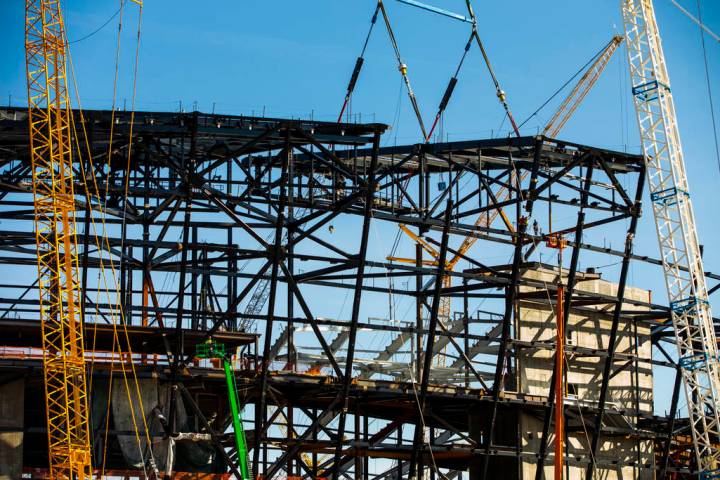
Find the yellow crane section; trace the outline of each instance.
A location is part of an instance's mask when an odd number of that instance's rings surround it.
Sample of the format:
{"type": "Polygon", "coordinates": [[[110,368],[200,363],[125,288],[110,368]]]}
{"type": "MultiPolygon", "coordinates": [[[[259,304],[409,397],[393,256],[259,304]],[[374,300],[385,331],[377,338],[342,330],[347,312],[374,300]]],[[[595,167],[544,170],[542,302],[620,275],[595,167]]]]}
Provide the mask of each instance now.
{"type": "Polygon", "coordinates": [[[543,135],[553,138],[556,136],[571,117],[582,101],[592,88],[609,62],[615,52],[622,42],[624,37],[616,34],[604,48],[595,61],[586,71],[570,93],[561,104],[543,130],[543,135]]]}
{"type": "MultiPolygon", "coordinates": [[[[550,137],[555,137],[571,117],[595,84],[617,49],[623,40],[623,36],[615,35],[587,69],[568,96],[563,101],[543,131],[543,135],[550,137]]],[[[429,242],[412,232],[406,225],[400,224],[400,229],[423,248],[433,259],[425,260],[421,263],[426,266],[437,266],[439,255],[429,242]]],[[[502,209],[498,208],[493,210],[486,215],[479,215],[474,224],[475,228],[489,228],[500,214],[507,229],[512,232],[514,228],[511,222],[502,209]]],[[[446,262],[445,268],[446,272],[452,272],[456,266],[478,239],[474,236],[467,236],[457,250],[457,254],[446,262]]],[[[451,297],[441,296],[438,317],[443,320],[449,319],[451,312],[451,297]]],[[[502,203],[510,198],[511,191],[506,186],[502,186],[494,193],[498,203],[502,203]]],[[[415,264],[415,260],[390,256],[387,260],[415,264]]],[[[443,288],[449,288],[452,284],[451,276],[446,275],[442,277],[443,288]]],[[[526,178],[527,172],[523,172],[518,179],[520,183],[526,178]]]]}
{"type": "Polygon", "coordinates": [[[67,89],[66,68],[66,40],[60,0],[26,0],[25,36],[29,129],[38,264],[40,307],[44,353],[43,358],[46,404],[50,476],[54,479],[90,480],[92,475],[82,321],[80,308],[81,292],[78,276],[78,267],[71,139],[71,114],[67,89]]]}

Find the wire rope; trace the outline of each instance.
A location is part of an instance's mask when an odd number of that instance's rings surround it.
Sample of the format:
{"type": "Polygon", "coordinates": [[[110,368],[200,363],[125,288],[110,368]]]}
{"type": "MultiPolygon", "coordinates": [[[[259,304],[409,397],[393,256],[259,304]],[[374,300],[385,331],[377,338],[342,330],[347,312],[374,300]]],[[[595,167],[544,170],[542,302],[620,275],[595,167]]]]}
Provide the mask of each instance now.
{"type": "Polygon", "coordinates": [[[518,128],[522,128],[526,123],[534,117],[545,107],[558,95],[576,78],[601,55],[606,50],[606,46],[604,46],[581,67],[561,86],[530,115],[518,125],[518,128]]]}
{"type": "Polygon", "coordinates": [[[83,41],[92,37],[98,33],[106,27],[121,11],[123,7],[120,7],[101,25],[96,29],[90,33],[78,39],[70,40],[69,39],[68,44],[75,44],[83,41]]]}
{"type": "MultiPolygon", "coordinates": [[[[145,434],[149,447],[152,441],[149,432],[135,367],[133,360],[133,355],[127,330],[122,309],[118,309],[128,348],[127,352],[136,391],[145,434]]],[[[92,159],[92,152],[90,147],[87,133],[85,129],[85,121],[79,96],[75,72],[70,52],[68,52],[74,89],[83,130],[89,166],[94,170],[92,159]]],[[[131,397],[130,388],[127,378],[126,370],[123,366],[122,371],[135,431],[135,435],[143,465],[144,473],[147,479],[143,449],[139,437],[140,428],[137,424],[134,404],[131,397]]],[[[102,275],[104,288],[108,296],[111,314],[115,315],[112,302],[110,297],[107,278],[105,272],[104,263],[97,233],[97,228],[94,216],[90,216],[95,232],[95,237],[100,255],[100,270],[102,275]]],[[[117,79],[120,43],[120,33],[122,29],[122,14],[120,15],[118,41],[116,47],[116,73],[114,82],[113,119],[115,111],[115,102],[117,87],[117,79]]],[[[98,204],[98,208],[101,213],[100,218],[102,225],[104,242],[109,253],[110,248],[105,221],[105,216],[102,204],[98,204]]],[[[92,202],[84,165],[80,161],[80,168],[83,178],[83,184],[88,202],[92,202]]],[[[136,58],[135,83],[137,75],[137,61],[139,49],[142,3],[133,2],[138,4],[140,8],[140,14],[138,18],[138,45],[136,49],[136,58]]],[[[117,322],[113,320],[113,343],[118,342],[117,322]]],[[[73,117],[70,124],[80,151],[79,141],[73,117]]],[[[151,465],[157,475],[157,469],[152,450],[149,448],[151,465]]],[[[92,175],[92,179],[98,199],[100,199],[99,191],[95,175],[92,175]]],[[[115,298],[118,303],[120,299],[118,282],[115,280],[115,298]]],[[[116,279],[116,273],[113,260],[109,257],[110,266],[113,274],[113,278],[116,279]]],[[[122,13],[125,0],[121,0],[121,6],[119,10],[122,13]]],[[[111,151],[109,147],[108,164],[110,160],[111,151]]],[[[109,182],[106,182],[106,199],[109,182]]],[[[111,354],[111,362],[114,362],[114,354],[111,354]]],[[[109,142],[112,143],[112,134],[109,142]]],[[[111,124],[111,131],[114,120],[111,124]]],[[[133,106],[135,100],[133,96],[133,106]]],[[[108,395],[108,404],[110,399],[108,395]]]]}
{"type": "Polygon", "coordinates": [[[708,96],[708,101],[711,119],[716,158],[719,171],[720,171],[720,146],[718,142],[718,137],[717,128],[711,83],[709,71],[707,52],[705,38],[705,30],[703,29],[701,7],[700,0],[696,0],[698,14],[700,38],[703,56],[706,85],[708,96]]]}

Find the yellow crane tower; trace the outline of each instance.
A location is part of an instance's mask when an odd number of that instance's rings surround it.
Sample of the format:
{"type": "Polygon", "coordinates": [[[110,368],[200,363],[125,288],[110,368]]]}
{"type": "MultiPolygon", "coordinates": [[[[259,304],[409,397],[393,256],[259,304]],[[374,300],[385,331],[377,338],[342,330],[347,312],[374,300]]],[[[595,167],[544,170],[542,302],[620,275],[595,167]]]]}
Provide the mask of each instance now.
{"type": "Polygon", "coordinates": [[[50,479],[90,480],[92,476],[83,335],[83,321],[80,308],[81,294],[78,278],[78,267],[71,139],[71,115],[66,76],[66,53],[67,45],[60,0],[26,0],[25,37],[29,130],[38,264],[40,312],[42,330],[50,479]]]}

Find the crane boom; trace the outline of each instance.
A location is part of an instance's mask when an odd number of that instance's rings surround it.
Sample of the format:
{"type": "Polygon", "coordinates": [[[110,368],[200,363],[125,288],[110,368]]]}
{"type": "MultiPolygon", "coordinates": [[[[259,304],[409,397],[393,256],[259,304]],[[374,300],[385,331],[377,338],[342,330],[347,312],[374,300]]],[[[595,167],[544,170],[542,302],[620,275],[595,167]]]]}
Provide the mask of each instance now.
{"type": "MultiPolygon", "coordinates": [[[[594,62],[587,68],[570,93],[563,101],[544,129],[543,134],[550,137],[555,137],[571,117],[594,86],[620,44],[623,40],[623,36],[615,35],[598,55],[594,62]]],[[[479,215],[474,224],[475,227],[486,228],[490,227],[499,214],[509,230],[513,230],[512,224],[500,207],[491,211],[486,215],[479,215]]],[[[446,262],[446,270],[453,271],[455,267],[478,239],[474,236],[467,236],[457,250],[457,254],[446,262]]],[[[424,240],[411,232],[405,225],[401,224],[400,228],[409,236],[423,247],[433,258],[434,262],[422,262],[430,265],[435,265],[438,257],[437,252],[424,240]]],[[[438,317],[443,321],[447,321],[451,314],[451,298],[446,296],[441,296],[438,317]]],[[[504,184],[495,193],[496,202],[501,203],[507,201],[512,193],[504,184]]],[[[452,281],[452,276],[446,275],[442,279],[444,288],[450,288],[452,281]]],[[[392,261],[403,261],[414,264],[415,260],[392,257],[387,258],[392,261]]],[[[528,172],[523,172],[518,179],[521,183],[526,177],[528,172]]]]}
{"type": "Polygon", "coordinates": [[[651,201],[656,225],[666,286],[668,293],[681,373],[684,381],[686,398],[694,449],[701,478],[718,478],[720,453],[715,443],[719,437],[718,404],[719,387],[717,346],[702,261],[669,79],[652,0],[620,0],[626,36],[633,95],[645,161],[651,201]]]}
{"type": "Polygon", "coordinates": [[[78,268],[71,140],[71,118],[66,77],[66,40],[60,0],[27,0],[25,24],[26,72],[27,76],[29,131],[33,187],[39,283],[40,316],[42,324],[43,354],[49,456],[50,478],[66,480],[88,480],[92,477],[82,321],[80,305],[81,300],[78,268]]]}
{"type": "Polygon", "coordinates": [[[604,48],[593,63],[586,71],[570,93],[565,99],[545,127],[543,131],[543,135],[553,138],[556,136],[571,117],[582,101],[592,88],[607,65],[615,52],[623,40],[622,36],[616,34],[604,48]]]}
{"type": "MultiPolygon", "coordinates": [[[[577,109],[596,83],[615,52],[623,40],[622,36],[615,35],[598,55],[595,61],[587,69],[570,93],[563,101],[543,130],[543,135],[550,137],[556,137],[577,109]]],[[[477,237],[468,236],[457,250],[458,254],[447,263],[454,266],[471,247],[477,241],[477,237]]],[[[492,224],[498,214],[505,215],[501,210],[495,209],[487,216],[480,215],[476,221],[474,226],[486,228],[492,224]]],[[[498,202],[504,202],[510,198],[510,191],[504,186],[498,189],[496,196],[498,202]]],[[[520,182],[528,175],[526,171],[520,175],[520,182]]]]}

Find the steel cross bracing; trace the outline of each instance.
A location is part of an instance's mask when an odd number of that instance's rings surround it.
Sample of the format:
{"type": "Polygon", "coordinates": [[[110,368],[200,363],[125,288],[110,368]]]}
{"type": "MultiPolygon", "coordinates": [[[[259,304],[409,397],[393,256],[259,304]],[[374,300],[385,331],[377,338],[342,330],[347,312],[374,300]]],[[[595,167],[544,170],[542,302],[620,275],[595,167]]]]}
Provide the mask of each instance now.
{"type": "Polygon", "coordinates": [[[718,405],[720,384],[716,333],[712,318],[702,260],[669,78],[652,0],[623,0],[621,4],[627,41],[632,89],[643,150],[647,165],[648,184],[660,247],[661,256],[676,337],[678,356],[685,387],[687,406],[698,469],[702,475],[717,476],[720,472],[720,451],[717,446],[720,438],[720,421],[718,415],[718,405]]]}
{"type": "MultiPolygon", "coordinates": [[[[191,346],[213,334],[229,346],[237,335],[245,362],[237,366],[240,401],[244,406],[251,458],[259,448],[258,475],[331,476],[336,472],[370,478],[372,457],[401,462],[400,471],[432,468],[431,452],[443,472],[469,469],[477,459],[487,458],[488,476],[503,468],[502,462],[537,461],[538,452],[522,449],[502,435],[508,428],[496,426],[493,441],[487,445],[471,431],[467,412],[476,411],[481,425],[497,407],[496,422],[516,411],[543,418],[548,400],[514,392],[517,351],[553,351],[553,342],[519,340],[506,325],[514,323],[515,307],[506,315],[505,290],[518,288],[517,302],[548,305],[544,284],[525,275],[543,267],[526,255],[551,230],[564,233],[584,265],[600,255],[602,265],[619,258],[643,260],[593,243],[598,234],[639,215],[636,192],[621,185],[635,185],[643,172],[643,157],[539,137],[508,138],[368,149],[384,126],[214,115],[137,112],[127,201],[122,196],[124,162],[94,165],[100,191],[108,190],[108,198],[94,198],[76,211],[81,225],[99,202],[107,206],[108,242],[104,255],[123,260],[120,296],[137,353],[156,360],[139,365],[140,373],[173,385],[206,433],[204,442],[226,453],[222,433],[227,426],[190,393],[222,390],[223,375],[195,364],[191,346]],[[455,271],[442,272],[457,281],[436,291],[429,279],[438,277],[437,266],[392,263],[384,259],[398,222],[422,230],[429,245],[441,250],[440,231],[448,229],[447,255],[455,255],[468,235],[484,246],[455,271]],[[423,441],[412,463],[414,429],[420,421],[410,378],[424,379],[407,368],[424,363],[429,331],[426,326],[436,295],[462,300],[463,308],[446,324],[438,311],[434,345],[446,347],[450,367],[432,366],[426,381],[425,414],[429,443],[423,441]],[[532,200],[538,229],[529,226],[518,249],[515,228],[474,224],[477,216],[491,217],[501,207],[521,222],[526,202],[532,200]],[[385,312],[365,312],[374,305],[386,306],[388,294],[414,303],[407,321],[373,320],[385,312]],[[260,311],[244,314],[253,291],[264,280],[275,293],[260,311]],[[243,322],[252,321],[264,332],[271,317],[272,326],[258,349],[252,350],[253,335],[235,331],[243,322]],[[364,282],[357,282],[361,225],[369,218],[364,282]],[[348,294],[348,305],[342,316],[325,305],[348,294]],[[519,267],[515,270],[485,257],[489,248],[519,267]],[[526,179],[535,171],[537,182],[509,181],[513,170],[526,179]],[[374,157],[376,188],[366,188],[374,157]],[[582,208],[584,222],[562,220],[582,208]],[[353,327],[357,339],[354,352],[347,350],[353,327]],[[434,186],[444,178],[454,188],[438,189],[434,186]],[[473,304],[484,300],[483,312],[473,314],[473,304]],[[493,194],[503,187],[510,194],[501,200],[493,194]],[[125,239],[120,241],[121,222],[127,222],[125,239]],[[500,383],[492,390],[500,360],[500,383]],[[257,418],[251,410],[264,403],[257,418]],[[279,215],[283,195],[286,215],[279,215]],[[251,431],[258,418],[260,432],[251,431]]],[[[35,285],[5,271],[33,267],[35,259],[29,183],[26,111],[0,108],[0,226],[0,311],[3,342],[29,343],[38,313],[35,285]]],[[[565,301],[576,315],[622,304],[617,320],[653,326],[657,345],[667,345],[670,329],[667,306],[574,289],[565,301]]],[[[112,306],[97,300],[101,286],[96,282],[100,253],[91,247],[78,255],[87,272],[83,282],[88,319],[101,329],[112,306]]],[[[85,113],[89,144],[97,158],[104,158],[109,134],[110,112],[90,111],[85,113]]],[[[610,391],[602,435],[636,435],[635,413],[617,407],[610,391]]],[[[128,115],[117,111],[114,143],[121,160],[127,145],[128,115]]],[[[611,375],[638,364],[632,351],[613,352],[611,375]]],[[[609,359],[607,350],[567,346],[574,356],[609,359]]],[[[590,404],[582,410],[582,421],[591,426],[600,410],[590,404]]],[[[112,349],[106,333],[98,333],[96,350],[112,349]]],[[[575,405],[567,427],[582,428],[575,405]]],[[[574,261],[577,281],[597,278],[579,271],[574,261]]],[[[232,450],[217,461],[233,465],[232,450]]],[[[596,465],[604,469],[610,465],[600,454],[596,465]]],[[[11,367],[0,358],[0,374],[11,367]]],[[[172,435],[187,434],[179,423],[172,435]]],[[[161,442],[166,432],[150,432],[161,442]]],[[[643,413],[638,421],[657,422],[643,413]]],[[[589,466],[589,456],[577,461],[589,466]]]]}

